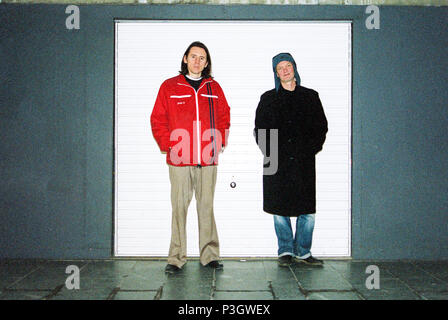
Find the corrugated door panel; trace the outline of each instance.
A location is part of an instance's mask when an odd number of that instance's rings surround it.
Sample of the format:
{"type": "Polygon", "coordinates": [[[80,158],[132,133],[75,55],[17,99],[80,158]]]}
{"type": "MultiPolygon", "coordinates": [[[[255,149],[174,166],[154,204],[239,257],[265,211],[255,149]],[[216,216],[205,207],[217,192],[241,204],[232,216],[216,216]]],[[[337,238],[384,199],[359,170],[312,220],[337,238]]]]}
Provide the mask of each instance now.
{"type": "MultiPolygon", "coordinates": [[[[201,40],[210,49],[213,65],[213,74],[222,87],[231,107],[231,126],[228,146],[220,158],[215,198],[215,212],[223,257],[240,256],[276,256],[277,245],[272,216],[262,211],[262,156],[252,136],[256,108],[261,94],[274,86],[271,57],[280,52],[290,52],[296,60],[303,85],[319,92],[329,124],[329,130],[324,149],[317,155],[317,212],[312,251],[315,256],[332,257],[350,256],[351,216],[350,136],[351,130],[351,22],[288,22],[136,21],[116,21],[115,128],[115,256],[166,256],[169,248],[171,218],[170,189],[167,165],[151,133],[150,117],[157,93],[162,82],[178,73],[183,52],[192,41],[201,40]]],[[[187,246],[189,256],[198,256],[198,242],[196,204],[193,196],[188,215],[188,237],[187,246]]]]}

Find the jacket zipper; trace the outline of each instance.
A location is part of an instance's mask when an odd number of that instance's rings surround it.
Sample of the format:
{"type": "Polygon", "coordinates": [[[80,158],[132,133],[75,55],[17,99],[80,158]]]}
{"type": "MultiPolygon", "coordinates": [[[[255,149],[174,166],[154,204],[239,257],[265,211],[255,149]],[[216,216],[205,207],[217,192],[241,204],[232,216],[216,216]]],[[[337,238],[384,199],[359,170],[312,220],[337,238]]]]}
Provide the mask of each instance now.
{"type": "Polygon", "coordinates": [[[199,110],[198,97],[198,93],[203,86],[212,81],[207,81],[199,87],[197,91],[192,87],[191,86],[186,84],[178,83],[178,85],[181,85],[186,86],[192,89],[193,89],[194,93],[195,93],[196,111],[197,116],[196,119],[197,140],[197,144],[198,146],[197,150],[198,160],[198,166],[201,166],[202,162],[201,155],[201,141],[199,123],[199,110]]]}

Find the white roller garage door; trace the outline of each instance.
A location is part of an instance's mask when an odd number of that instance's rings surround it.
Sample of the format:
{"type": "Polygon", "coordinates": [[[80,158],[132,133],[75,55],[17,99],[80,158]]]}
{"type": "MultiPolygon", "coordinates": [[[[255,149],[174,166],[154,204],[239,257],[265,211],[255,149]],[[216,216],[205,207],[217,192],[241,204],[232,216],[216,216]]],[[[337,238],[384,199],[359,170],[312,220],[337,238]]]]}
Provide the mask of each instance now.
{"type": "MultiPolygon", "coordinates": [[[[171,219],[170,188],[165,155],[161,154],[151,132],[150,117],[158,90],[163,81],[178,74],[183,53],[190,43],[197,40],[206,44],[212,57],[214,78],[221,84],[231,108],[231,125],[228,147],[220,158],[215,198],[215,213],[223,257],[242,256],[247,257],[276,256],[277,245],[272,216],[262,211],[262,156],[254,140],[252,133],[256,108],[261,94],[274,87],[271,59],[278,52],[290,52],[296,60],[303,86],[318,90],[329,124],[329,130],[323,150],[316,158],[317,180],[317,212],[312,251],[314,255],[324,257],[350,256],[351,222],[351,48],[351,23],[346,21],[328,22],[289,22],[135,21],[119,21],[115,23],[115,219],[114,251],[116,256],[166,256],[169,248],[171,219]],[[232,189],[231,182],[237,185],[232,189]]],[[[193,197],[188,216],[188,256],[198,256],[198,241],[196,205],[193,197]]]]}

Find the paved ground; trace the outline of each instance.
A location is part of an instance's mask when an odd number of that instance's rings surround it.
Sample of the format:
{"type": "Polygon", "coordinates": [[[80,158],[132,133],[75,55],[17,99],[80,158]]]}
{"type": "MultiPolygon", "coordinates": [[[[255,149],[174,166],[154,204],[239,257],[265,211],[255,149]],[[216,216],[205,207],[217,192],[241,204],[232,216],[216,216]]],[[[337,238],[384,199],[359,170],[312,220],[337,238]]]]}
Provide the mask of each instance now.
{"type": "Polygon", "coordinates": [[[224,270],[217,271],[202,267],[197,259],[190,259],[181,272],[174,275],[166,275],[164,271],[166,260],[120,259],[118,260],[0,260],[0,300],[103,300],[112,299],[185,300],[367,300],[448,300],[448,261],[388,261],[325,260],[324,267],[312,267],[300,264],[286,268],[278,266],[276,259],[223,260],[224,270]],[[76,273],[66,269],[71,265],[79,268],[79,289],[69,289],[70,286],[76,286],[76,273]],[[367,267],[372,265],[378,267],[377,272],[366,272],[367,267]],[[370,284],[379,284],[379,289],[367,289],[366,282],[370,284]],[[375,282],[373,278],[377,275],[379,270],[379,282],[375,282]]]}

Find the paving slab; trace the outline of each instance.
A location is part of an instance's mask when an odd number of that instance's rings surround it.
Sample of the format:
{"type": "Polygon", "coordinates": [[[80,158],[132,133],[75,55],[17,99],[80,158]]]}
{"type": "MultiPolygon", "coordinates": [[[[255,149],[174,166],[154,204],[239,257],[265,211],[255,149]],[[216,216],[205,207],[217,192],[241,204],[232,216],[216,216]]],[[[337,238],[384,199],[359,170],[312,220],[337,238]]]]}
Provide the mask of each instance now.
{"type": "Polygon", "coordinates": [[[271,292],[263,291],[254,291],[250,292],[244,291],[246,292],[236,291],[229,292],[223,291],[216,291],[213,298],[215,300],[273,300],[273,296],[271,292]]]}
{"type": "Polygon", "coordinates": [[[292,281],[284,282],[286,281],[279,282],[275,280],[274,279],[271,283],[271,289],[276,300],[305,300],[306,298],[305,294],[300,291],[298,284],[296,281],[292,281]]]}
{"type": "Polygon", "coordinates": [[[312,292],[307,296],[307,300],[362,300],[362,298],[355,292],[312,292]]]}
{"type": "Polygon", "coordinates": [[[51,293],[51,291],[39,290],[41,291],[27,290],[18,290],[16,291],[3,291],[0,295],[0,300],[41,300],[45,297],[51,293]]]}
{"type": "Polygon", "coordinates": [[[212,292],[213,278],[213,269],[207,267],[203,267],[198,261],[191,261],[183,266],[182,270],[173,274],[164,275],[163,289],[160,300],[209,300],[212,292]]]}
{"type": "Polygon", "coordinates": [[[366,269],[370,266],[377,266],[382,278],[397,278],[389,272],[386,268],[383,268],[373,261],[330,261],[326,263],[326,265],[333,268],[347,279],[354,280],[364,280],[372,273],[366,269]]]}
{"type": "Polygon", "coordinates": [[[224,269],[216,272],[215,276],[216,278],[216,289],[220,291],[233,290],[237,291],[242,290],[250,290],[254,291],[269,290],[268,282],[262,261],[249,261],[245,262],[235,261],[226,261],[224,264],[224,269]]]}
{"type": "Polygon", "coordinates": [[[349,290],[353,289],[352,285],[343,277],[336,271],[332,268],[326,266],[322,268],[316,267],[306,267],[293,265],[291,268],[295,275],[300,286],[307,291],[312,290],[349,290]]]}
{"type": "Polygon", "coordinates": [[[101,278],[114,278],[112,277],[120,278],[121,276],[129,274],[137,262],[136,261],[120,260],[100,260],[98,261],[89,261],[82,269],[81,274],[84,276],[89,276],[101,278]]]}
{"type": "Polygon", "coordinates": [[[107,288],[103,287],[97,288],[86,288],[80,287],[80,289],[74,289],[70,290],[64,287],[56,294],[49,300],[107,300],[113,291],[113,288],[107,288]]]}
{"type": "Polygon", "coordinates": [[[29,290],[33,289],[42,290],[54,290],[58,286],[65,283],[66,279],[71,274],[66,272],[67,267],[76,263],[78,263],[81,269],[85,262],[73,261],[51,261],[47,261],[41,262],[29,273],[24,277],[18,281],[8,286],[7,288],[12,289],[25,289],[29,290]]]}
{"type": "Polygon", "coordinates": [[[128,276],[121,278],[117,286],[123,290],[158,290],[164,283],[164,278],[155,278],[150,275],[149,276],[139,275],[132,275],[128,276]]]}
{"type": "Polygon", "coordinates": [[[6,259],[4,260],[0,260],[0,277],[3,278],[4,276],[13,277],[22,277],[26,275],[35,269],[39,268],[39,262],[35,260],[19,260],[11,259],[13,260],[6,259]]]}
{"type": "Polygon", "coordinates": [[[433,291],[428,292],[422,291],[424,292],[420,292],[421,297],[426,300],[448,300],[448,292],[431,292],[433,291]]]}
{"type": "Polygon", "coordinates": [[[430,292],[448,292],[448,284],[444,281],[439,280],[429,275],[422,275],[418,277],[416,276],[402,279],[408,286],[417,292],[429,291],[430,292]]]}
{"type": "Polygon", "coordinates": [[[274,280],[278,282],[295,282],[296,280],[294,274],[289,267],[281,267],[279,266],[277,261],[263,261],[264,270],[266,277],[267,280],[271,280],[272,281],[274,280]]]}
{"type": "Polygon", "coordinates": [[[123,290],[156,290],[163,285],[165,279],[165,275],[164,270],[166,265],[166,261],[137,261],[131,268],[122,274],[118,287],[123,290]]]}
{"type": "Polygon", "coordinates": [[[154,298],[156,294],[156,292],[152,291],[118,291],[114,297],[114,300],[154,300],[154,298]]]}
{"type": "Polygon", "coordinates": [[[420,300],[421,298],[417,293],[407,286],[404,282],[399,279],[380,279],[380,289],[368,289],[365,284],[353,284],[353,286],[365,299],[370,300],[420,300]]]}
{"type": "Polygon", "coordinates": [[[212,292],[212,280],[208,279],[203,281],[199,281],[185,277],[176,277],[169,275],[167,279],[163,286],[163,289],[160,300],[210,300],[212,292]]]}
{"type": "Polygon", "coordinates": [[[379,267],[380,271],[386,271],[396,278],[405,278],[418,276],[425,273],[422,270],[413,264],[409,262],[395,261],[391,262],[380,262],[376,264],[379,267]]]}
{"type": "Polygon", "coordinates": [[[418,268],[423,270],[427,273],[441,280],[448,282],[448,261],[418,261],[413,264],[418,268]]]}

